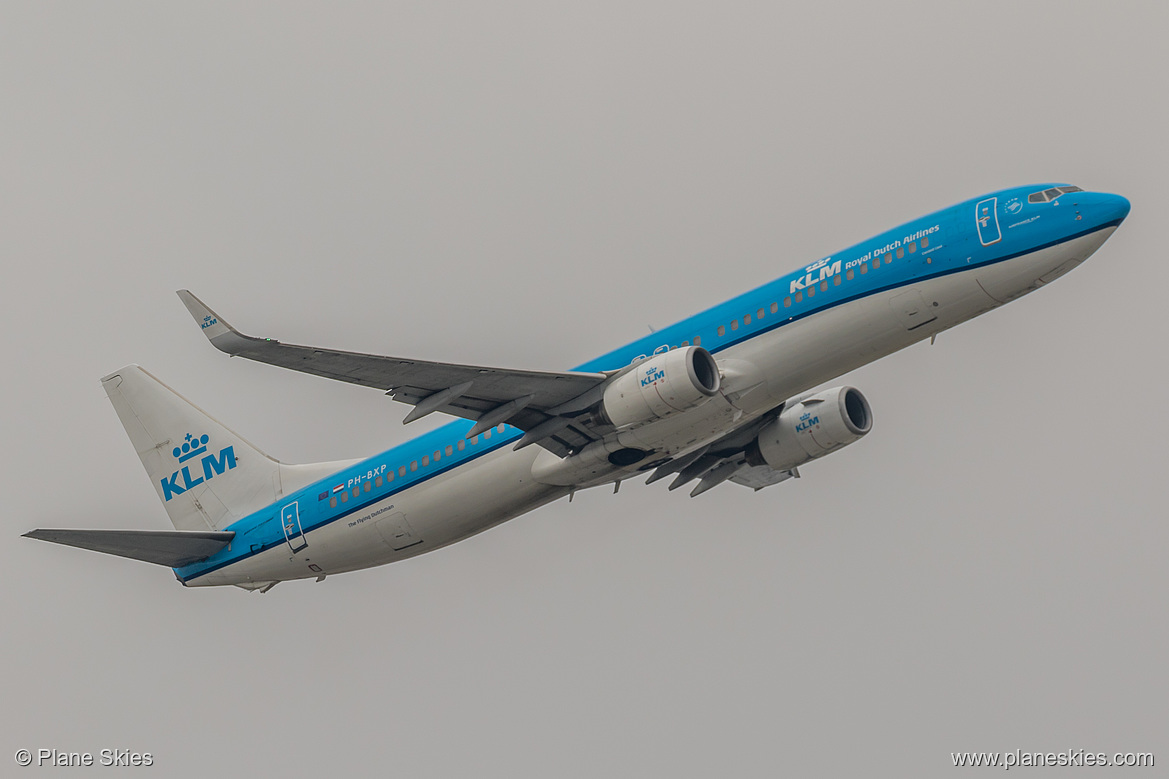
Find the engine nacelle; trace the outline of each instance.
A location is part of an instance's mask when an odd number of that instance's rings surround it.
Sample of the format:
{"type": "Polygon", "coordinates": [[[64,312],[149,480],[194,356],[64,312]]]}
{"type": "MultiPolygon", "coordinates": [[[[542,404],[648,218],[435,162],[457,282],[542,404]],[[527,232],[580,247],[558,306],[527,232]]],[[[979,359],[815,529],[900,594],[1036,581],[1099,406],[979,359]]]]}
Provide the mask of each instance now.
{"type": "Polygon", "coordinates": [[[859,390],[851,387],[837,387],[809,396],[786,407],[775,420],[761,430],[756,440],[747,450],[747,459],[750,465],[767,465],[778,471],[786,471],[823,456],[858,440],[871,430],[872,412],[867,400],[859,390]]]}
{"type": "Polygon", "coordinates": [[[717,365],[708,351],[700,347],[690,346],[672,350],[643,361],[615,379],[605,390],[601,405],[601,413],[605,420],[620,429],[643,424],[694,408],[718,393],[720,386],[720,376],[717,365]]]}

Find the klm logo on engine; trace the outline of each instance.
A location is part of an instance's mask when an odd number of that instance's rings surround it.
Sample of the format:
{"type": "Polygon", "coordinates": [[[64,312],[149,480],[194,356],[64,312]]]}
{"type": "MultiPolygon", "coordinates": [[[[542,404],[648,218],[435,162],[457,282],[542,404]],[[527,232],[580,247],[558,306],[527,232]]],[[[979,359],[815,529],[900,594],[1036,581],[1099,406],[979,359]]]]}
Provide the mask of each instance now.
{"type": "Polygon", "coordinates": [[[219,451],[218,455],[207,453],[208,435],[204,434],[197,438],[188,433],[182,445],[174,448],[171,453],[182,467],[174,472],[170,477],[161,479],[164,501],[168,501],[176,496],[237,466],[233,447],[229,445],[219,451]],[[199,457],[198,464],[189,462],[199,457]],[[191,473],[193,467],[196,473],[191,473]]]}
{"type": "Polygon", "coordinates": [[[801,415],[800,420],[795,427],[796,432],[802,432],[807,430],[814,426],[818,426],[820,422],[818,416],[813,416],[809,413],[801,415]]]}
{"type": "Polygon", "coordinates": [[[665,379],[665,371],[656,366],[645,369],[645,373],[640,381],[640,385],[643,387],[649,386],[657,382],[657,381],[665,379]]]}

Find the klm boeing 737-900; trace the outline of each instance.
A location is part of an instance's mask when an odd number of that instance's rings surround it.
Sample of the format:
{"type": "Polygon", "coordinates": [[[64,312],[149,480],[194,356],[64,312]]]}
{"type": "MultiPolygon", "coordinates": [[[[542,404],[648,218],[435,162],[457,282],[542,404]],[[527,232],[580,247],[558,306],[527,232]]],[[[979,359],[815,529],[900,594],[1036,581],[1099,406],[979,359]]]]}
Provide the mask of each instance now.
{"type": "Polygon", "coordinates": [[[405,422],[438,412],[462,418],[365,460],[295,465],[278,462],[182,397],[140,366],[126,366],[100,380],[175,528],[171,530],[37,529],[31,537],[169,566],[185,586],[234,585],[264,591],[284,580],[315,578],[389,563],[441,548],[585,488],[646,476],[647,483],[670,477],[669,490],[692,484],[691,497],[728,482],[759,490],[799,475],[798,468],[867,435],[873,416],[865,395],[853,387],[815,388],[847,372],[998,307],[1057,279],[1096,252],[1130,212],[1126,198],[1053,184],[1009,189],[967,201],[890,230],[565,372],[523,371],[426,361],[299,346],[243,335],[187,290],[177,293],[213,346],[225,353],[379,390],[412,407],[405,422]]]}

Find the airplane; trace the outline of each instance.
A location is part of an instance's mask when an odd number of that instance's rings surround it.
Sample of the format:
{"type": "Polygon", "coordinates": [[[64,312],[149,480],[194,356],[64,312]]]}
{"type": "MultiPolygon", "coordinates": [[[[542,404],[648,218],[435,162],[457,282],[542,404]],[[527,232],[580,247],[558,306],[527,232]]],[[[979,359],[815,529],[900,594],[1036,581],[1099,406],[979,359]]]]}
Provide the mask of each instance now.
{"type": "Polygon", "coordinates": [[[277,462],[137,365],[128,365],[100,380],[174,526],[174,530],[36,529],[24,536],[168,566],[184,587],[230,585],[266,592],[279,582],[333,575],[399,561],[450,545],[582,489],[645,477],[647,484],[671,477],[670,491],[690,484],[695,497],[727,482],[758,490],[798,477],[800,468],[869,434],[873,410],[858,388],[814,389],[841,375],[1006,304],[1059,278],[1095,253],[1130,213],[1125,197],[1059,183],[999,190],[908,222],[564,372],[499,369],[300,346],[242,334],[186,289],[177,293],[212,345],[226,354],[375,389],[411,406],[405,424],[439,411],[459,419],[366,459],[308,464],[277,462]]]}

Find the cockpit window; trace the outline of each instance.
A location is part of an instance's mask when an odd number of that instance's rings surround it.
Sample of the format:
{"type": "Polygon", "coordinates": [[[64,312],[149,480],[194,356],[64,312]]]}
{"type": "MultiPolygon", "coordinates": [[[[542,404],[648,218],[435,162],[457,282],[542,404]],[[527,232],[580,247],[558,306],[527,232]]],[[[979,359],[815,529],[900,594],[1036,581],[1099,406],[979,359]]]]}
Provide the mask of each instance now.
{"type": "Polygon", "coordinates": [[[1065,186],[1048,189],[1043,191],[1030,194],[1028,197],[1028,203],[1040,203],[1053,201],[1063,194],[1084,191],[1080,188],[1075,186],[1065,186]]]}

